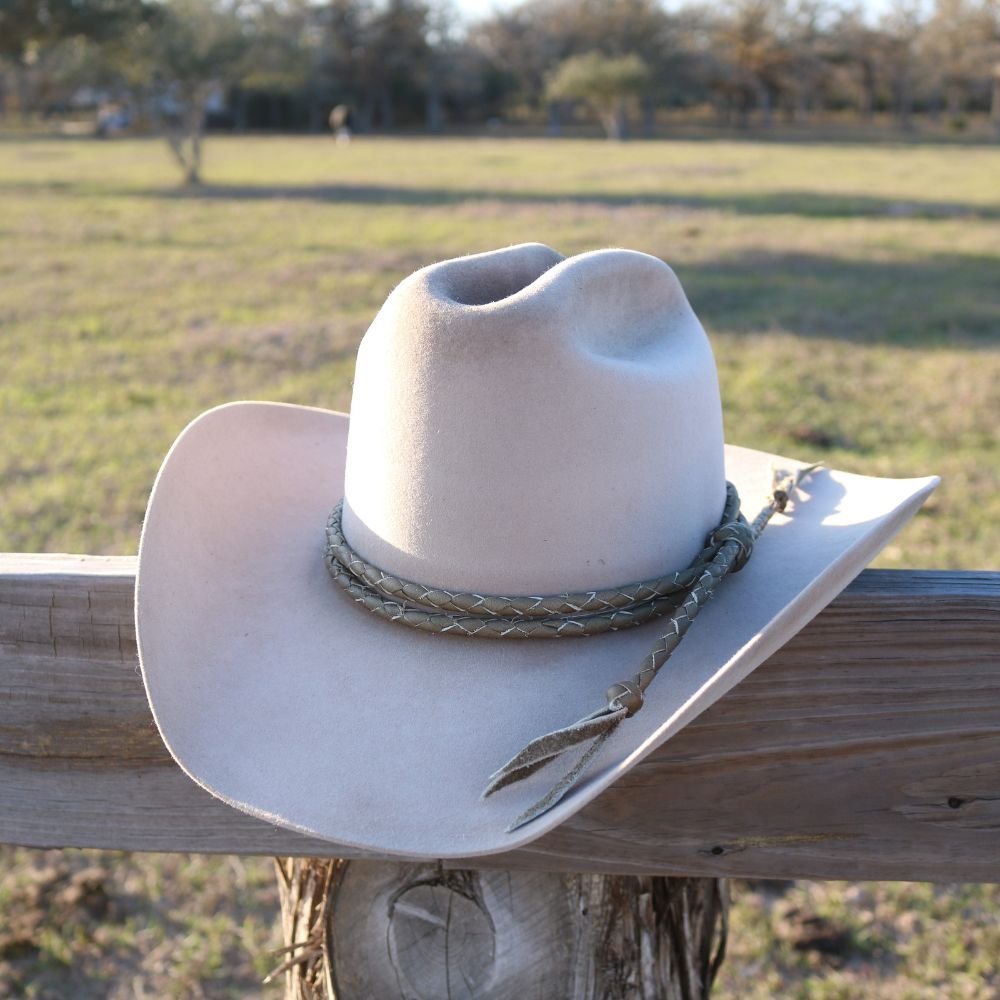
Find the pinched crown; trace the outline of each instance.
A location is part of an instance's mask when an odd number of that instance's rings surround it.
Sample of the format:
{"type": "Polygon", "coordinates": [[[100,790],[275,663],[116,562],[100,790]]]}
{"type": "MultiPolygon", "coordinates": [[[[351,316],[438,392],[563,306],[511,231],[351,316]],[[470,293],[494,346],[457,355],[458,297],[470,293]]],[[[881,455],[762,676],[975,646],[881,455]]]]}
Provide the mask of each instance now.
{"type": "Polygon", "coordinates": [[[627,250],[601,250],[566,259],[546,246],[529,244],[435,264],[411,275],[392,292],[364,338],[358,355],[348,446],[343,532],[360,554],[391,572],[438,586],[488,593],[552,593],[606,587],[684,567],[720,517],[725,495],[721,409],[714,360],[706,337],[672,270],[655,257],[627,250]]]}

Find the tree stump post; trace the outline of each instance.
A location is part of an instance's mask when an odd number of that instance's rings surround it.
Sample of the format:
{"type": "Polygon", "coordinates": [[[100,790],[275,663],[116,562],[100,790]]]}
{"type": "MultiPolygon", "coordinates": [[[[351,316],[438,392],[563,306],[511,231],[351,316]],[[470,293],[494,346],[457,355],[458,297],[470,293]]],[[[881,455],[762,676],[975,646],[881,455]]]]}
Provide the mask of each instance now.
{"type": "Polygon", "coordinates": [[[451,870],[434,863],[392,863],[288,858],[277,859],[285,947],[276,973],[285,976],[285,1000],[552,1000],[707,1000],[725,951],[728,907],[727,883],[722,879],[553,873],[528,871],[451,870]]]}

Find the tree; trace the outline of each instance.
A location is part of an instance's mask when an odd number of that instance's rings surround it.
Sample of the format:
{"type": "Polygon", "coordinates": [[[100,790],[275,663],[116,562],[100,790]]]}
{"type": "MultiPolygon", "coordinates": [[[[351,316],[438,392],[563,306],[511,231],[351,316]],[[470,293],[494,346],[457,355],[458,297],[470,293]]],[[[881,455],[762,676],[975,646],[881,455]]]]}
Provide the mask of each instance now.
{"type": "Polygon", "coordinates": [[[498,13],[474,26],[469,39],[492,67],[495,80],[503,87],[509,103],[537,109],[547,97],[547,81],[554,67],[572,57],[595,53],[608,57],[638,56],[646,65],[649,79],[645,92],[647,111],[652,112],[649,100],[656,91],[674,87],[685,59],[681,51],[675,17],[666,13],[658,0],[527,0],[508,12],[498,13]]]}
{"type": "Polygon", "coordinates": [[[858,107],[864,120],[871,120],[878,102],[885,54],[888,47],[888,39],[884,33],[868,24],[858,8],[843,11],[829,33],[829,60],[845,68],[857,92],[858,107]]]}
{"type": "Polygon", "coordinates": [[[989,59],[991,63],[988,83],[991,120],[994,126],[996,139],[1000,142],[1000,0],[983,0],[980,10],[980,19],[989,59]]]}
{"type": "Polygon", "coordinates": [[[781,26],[786,57],[779,84],[784,93],[786,114],[790,119],[805,120],[807,114],[825,99],[832,71],[830,62],[831,48],[825,22],[826,11],[822,0],[798,0],[797,4],[787,10],[781,26]]]}
{"type": "Polygon", "coordinates": [[[936,0],[933,12],[922,33],[922,49],[944,94],[948,115],[953,123],[958,121],[965,109],[970,91],[978,77],[985,77],[988,72],[985,41],[980,30],[979,11],[970,0],[936,0]]]}
{"type": "Polygon", "coordinates": [[[72,42],[104,42],[119,36],[143,17],[145,10],[142,0],[0,0],[0,64],[5,62],[11,66],[17,79],[21,112],[26,114],[34,103],[30,93],[29,74],[33,68],[44,67],[47,58],[54,49],[72,42]]]}
{"type": "Polygon", "coordinates": [[[550,32],[562,38],[567,55],[584,55],[595,52],[608,57],[637,56],[645,65],[647,80],[638,96],[642,107],[644,133],[652,135],[654,119],[654,97],[677,92],[679,84],[686,83],[685,72],[690,67],[681,46],[676,16],[667,13],[659,0],[561,0],[550,11],[550,32]]]}
{"type": "Polygon", "coordinates": [[[301,100],[306,124],[310,132],[319,132],[326,128],[330,108],[337,103],[341,95],[334,93],[330,79],[329,52],[332,44],[331,31],[332,12],[329,5],[320,6],[307,0],[273,0],[258,6],[253,12],[251,49],[245,61],[246,72],[242,74],[230,94],[236,127],[242,130],[247,127],[249,108],[248,92],[267,94],[268,106],[264,113],[269,126],[298,123],[292,109],[290,121],[288,103],[294,109],[296,97],[301,100]]]}
{"type": "Polygon", "coordinates": [[[0,0],[0,55],[20,61],[32,51],[43,45],[78,36],[96,40],[103,40],[121,31],[124,25],[133,20],[142,10],[141,0],[0,0]]]}
{"type": "Polygon", "coordinates": [[[964,113],[971,103],[989,103],[994,89],[997,62],[1000,57],[1000,0],[936,0],[933,11],[921,33],[921,48],[930,79],[943,91],[946,109],[954,125],[962,123],[964,113]]]}
{"type": "Polygon", "coordinates": [[[1000,62],[997,62],[993,69],[991,85],[991,116],[997,141],[1000,142],[1000,62]]]}
{"type": "Polygon", "coordinates": [[[431,31],[430,7],[421,0],[387,0],[381,7],[362,0],[330,0],[328,42],[326,53],[328,72],[340,99],[352,104],[358,112],[358,122],[362,130],[372,127],[377,119],[383,129],[394,128],[398,110],[405,106],[410,112],[426,110],[427,94],[434,70],[428,36],[431,31]]]}
{"type": "Polygon", "coordinates": [[[915,0],[893,0],[893,4],[881,20],[886,42],[883,61],[888,68],[894,107],[900,129],[911,130],[915,87],[918,65],[917,44],[921,28],[920,13],[915,0]]]}
{"type": "Polygon", "coordinates": [[[609,139],[619,141],[624,138],[626,113],[629,102],[641,96],[649,86],[649,71],[645,62],[636,55],[609,57],[593,52],[568,58],[558,66],[548,79],[546,94],[550,100],[581,100],[590,106],[599,117],[609,139]]]}
{"type": "Polygon", "coordinates": [[[759,108],[765,126],[770,124],[775,97],[788,73],[791,55],[781,36],[787,12],[783,0],[730,0],[716,20],[713,33],[714,51],[720,69],[716,86],[736,109],[740,126],[747,126],[752,109],[759,108]]]}
{"type": "Polygon", "coordinates": [[[199,184],[201,179],[202,149],[206,109],[211,97],[225,85],[237,82],[247,71],[246,57],[251,46],[251,22],[243,17],[238,3],[225,2],[216,4],[202,0],[169,0],[156,9],[155,13],[123,47],[121,64],[134,83],[141,85],[151,78],[148,106],[152,116],[184,174],[185,184],[199,184]]]}

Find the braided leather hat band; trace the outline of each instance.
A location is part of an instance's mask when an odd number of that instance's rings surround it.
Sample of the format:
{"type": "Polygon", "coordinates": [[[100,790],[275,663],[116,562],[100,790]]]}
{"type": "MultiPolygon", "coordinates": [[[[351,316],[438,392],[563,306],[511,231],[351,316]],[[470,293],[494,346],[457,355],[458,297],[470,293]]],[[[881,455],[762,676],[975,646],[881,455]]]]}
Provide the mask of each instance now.
{"type": "Polygon", "coordinates": [[[333,510],[327,524],[326,564],[332,576],[360,603],[381,617],[430,632],[462,634],[482,638],[556,638],[591,635],[641,625],[676,608],[727,539],[736,539],[748,559],[752,541],[749,527],[740,513],[739,497],[732,484],[727,483],[726,501],[720,522],[690,565],[679,572],[617,588],[542,596],[504,596],[452,591],[401,579],[364,560],[347,542],[342,529],[343,500],[333,510]]]}
{"type": "Polygon", "coordinates": [[[625,586],[595,591],[539,596],[482,595],[427,586],[395,577],[363,559],[348,543],[341,528],[343,501],[339,502],[328,519],[325,561],[331,576],[361,605],[383,618],[428,632],[500,639],[527,638],[560,638],[593,635],[637,626],[669,614],[668,625],[632,678],[609,687],[606,705],[573,724],[535,739],[490,777],[484,797],[525,778],[572,747],[591,742],[575,765],[545,796],[517,818],[508,829],[513,830],[552,808],[574,785],[618,725],[641,709],[645,690],[679,644],[702,607],[710,599],[721,580],[742,568],[752,555],[754,545],[775,512],[784,511],[793,490],[816,465],[791,474],[775,471],[772,497],[751,523],[740,512],[740,499],[733,484],[726,483],[726,499],[719,525],[711,532],[702,550],[685,570],[625,586]]]}

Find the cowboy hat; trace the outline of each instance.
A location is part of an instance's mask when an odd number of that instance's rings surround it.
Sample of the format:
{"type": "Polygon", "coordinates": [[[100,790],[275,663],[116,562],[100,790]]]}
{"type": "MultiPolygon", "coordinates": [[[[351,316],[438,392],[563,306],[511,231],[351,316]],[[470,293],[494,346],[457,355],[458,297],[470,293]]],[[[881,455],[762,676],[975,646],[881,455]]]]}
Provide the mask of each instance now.
{"type": "Polygon", "coordinates": [[[136,601],[139,652],[148,698],[162,737],[183,770],[214,795],[258,817],[343,845],[407,857],[465,857],[504,851],[529,842],[566,819],[695,717],[788,640],[871,560],[935,488],[937,478],[886,480],[821,469],[802,477],[803,462],[724,443],[716,371],[709,343],[673,272],[653,256],[608,249],[567,258],[534,243],[436,264],[412,274],[390,294],[360,346],[350,415],[294,405],[242,402],[220,406],[193,420],[170,449],[152,491],[140,546],[136,601]],[[498,600],[514,604],[523,624],[546,595],[563,595],[572,610],[555,619],[554,635],[590,622],[590,600],[610,601],[612,625],[584,638],[541,641],[481,637],[479,604],[499,635],[521,631],[496,610],[498,600]],[[582,762],[554,796],[559,766],[517,754],[555,741],[557,755],[582,762]],[[621,682],[666,637],[672,656],[655,682],[648,672],[621,682]],[[732,511],[737,492],[748,515],[763,507],[764,533],[732,511]],[[516,773],[501,770],[495,795],[481,796],[490,774],[514,756],[516,773]],[[588,745],[577,736],[610,715],[613,723],[588,745]],[[788,490],[773,490],[774,467],[793,471],[788,490]],[[608,708],[587,715],[610,684],[608,708]],[[645,621],[651,579],[657,616],[645,621]],[[622,617],[646,622],[622,630],[622,617]]]}

